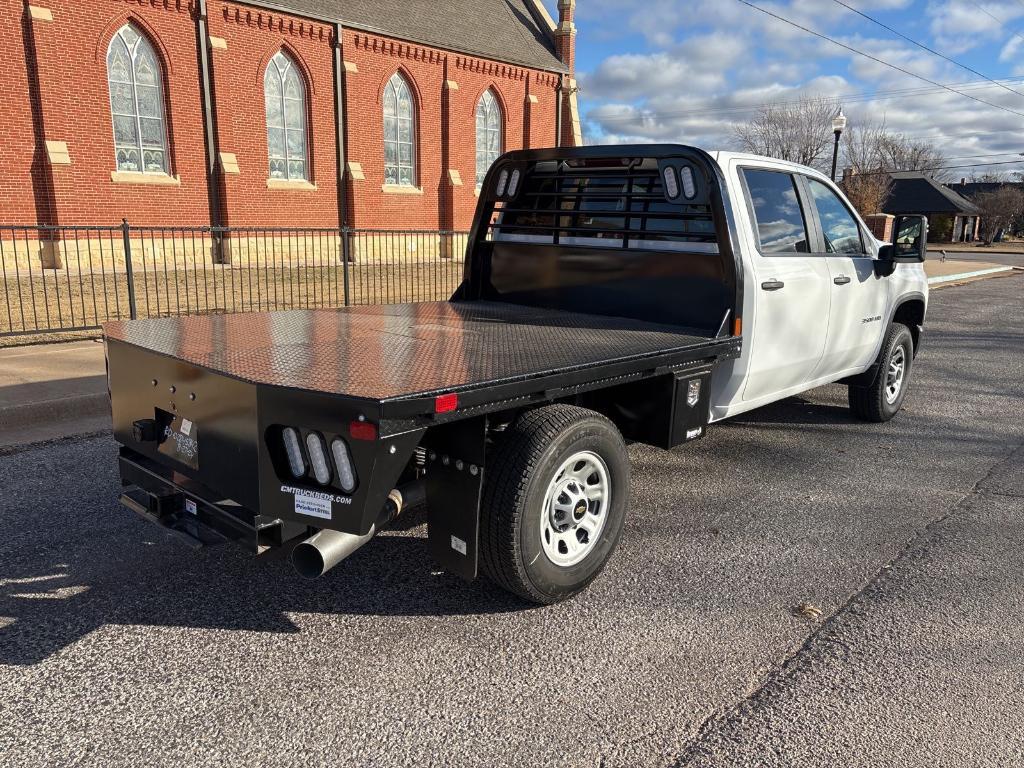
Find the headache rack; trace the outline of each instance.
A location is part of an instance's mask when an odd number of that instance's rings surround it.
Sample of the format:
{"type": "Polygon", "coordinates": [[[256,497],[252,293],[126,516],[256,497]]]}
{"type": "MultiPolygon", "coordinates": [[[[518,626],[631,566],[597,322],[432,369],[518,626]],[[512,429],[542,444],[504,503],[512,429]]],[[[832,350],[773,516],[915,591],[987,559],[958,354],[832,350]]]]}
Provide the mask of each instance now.
{"type": "Polygon", "coordinates": [[[470,242],[464,283],[453,298],[471,300],[481,299],[656,322],[712,334],[738,335],[742,306],[742,262],[737,258],[724,182],[717,164],[705,151],[681,145],[642,145],[634,146],[560,148],[511,152],[498,159],[484,180],[470,242]]]}
{"type": "MultiPolygon", "coordinates": [[[[503,189],[517,193],[514,199],[495,198],[486,233],[496,239],[519,239],[525,242],[616,248],[645,248],[671,250],[691,250],[703,246],[717,252],[717,240],[711,203],[704,191],[707,183],[698,183],[698,169],[684,161],[659,165],[657,158],[630,158],[612,165],[598,165],[592,162],[564,160],[539,161],[527,172],[520,170],[518,183],[515,174],[517,169],[510,170],[503,189]],[[666,194],[666,173],[673,187],[674,197],[666,194]],[[523,188],[513,190],[513,181],[523,188]]],[[[496,183],[496,190],[500,188],[502,171],[496,183]]]]}

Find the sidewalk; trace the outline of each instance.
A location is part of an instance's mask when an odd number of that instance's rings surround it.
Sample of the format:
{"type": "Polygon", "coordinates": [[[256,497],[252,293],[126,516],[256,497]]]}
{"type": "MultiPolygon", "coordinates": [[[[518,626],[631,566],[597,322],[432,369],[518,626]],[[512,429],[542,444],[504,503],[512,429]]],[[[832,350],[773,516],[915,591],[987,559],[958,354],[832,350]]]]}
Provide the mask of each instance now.
{"type": "Polygon", "coordinates": [[[103,349],[101,342],[89,341],[0,349],[0,448],[51,439],[65,435],[84,434],[108,428],[110,421],[103,349]]]}
{"type": "Polygon", "coordinates": [[[929,254],[929,258],[925,263],[925,271],[928,278],[929,286],[933,289],[966,282],[1013,273],[1015,268],[1005,265],[976,261],[961,261],[953,260],[941,261],[929,254]]]}

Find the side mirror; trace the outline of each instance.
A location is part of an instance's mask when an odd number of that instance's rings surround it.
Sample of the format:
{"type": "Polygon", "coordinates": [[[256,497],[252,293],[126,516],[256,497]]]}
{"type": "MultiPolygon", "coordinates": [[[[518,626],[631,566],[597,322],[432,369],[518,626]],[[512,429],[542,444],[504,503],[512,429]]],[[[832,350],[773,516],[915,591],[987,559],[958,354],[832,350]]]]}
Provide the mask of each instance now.
{"type": "Polygon", "coordinates": [[[896,264],[903,263],[920,263],[925,261],[927,252],[927,238],[928,224],[927,217],[920,215],[900,215],[895,217],[893,225],[893,239],[891,244],[882,245],[878,255],[880,274],[885,275],[891,274],[896,264]]]}

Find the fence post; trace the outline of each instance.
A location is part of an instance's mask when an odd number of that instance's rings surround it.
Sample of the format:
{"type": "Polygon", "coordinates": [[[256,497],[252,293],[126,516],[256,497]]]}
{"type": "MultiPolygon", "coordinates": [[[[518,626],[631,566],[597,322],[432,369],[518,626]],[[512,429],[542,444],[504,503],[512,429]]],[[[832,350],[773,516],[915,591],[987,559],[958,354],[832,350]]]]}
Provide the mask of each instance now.
{"type": "Polygon", "coordinates": [[[124,218],[121,225],[126,268],[126,275],[130,316],[131,319],[137,319],[137,310],[133,268],[132,262],[130,236],[130,227],[126,218],[124,218]]]}
{"type": "Polygon", "coordinates": [[[342,250],[343,274],[344,306],[350,306],[350,280],[349,273],[350,251],[350,243],[349,241],[350,231],[348,227],[341,228],[342,250]]]}

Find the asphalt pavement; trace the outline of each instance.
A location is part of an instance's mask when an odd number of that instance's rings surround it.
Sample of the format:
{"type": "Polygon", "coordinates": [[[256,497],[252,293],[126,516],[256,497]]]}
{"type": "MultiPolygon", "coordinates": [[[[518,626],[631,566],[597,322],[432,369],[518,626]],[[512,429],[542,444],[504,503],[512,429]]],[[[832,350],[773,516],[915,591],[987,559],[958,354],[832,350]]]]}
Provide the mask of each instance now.
{"type": "Polygon", "coordinates": [[[422,518],[381,536],[317,583],[302,581],[281,558],[264,562],[234,548],[191,551],[117,505],[116,446],[108,436],[66,440],[0,454],[0,756],[9,765],[661,766],[666,765],[1019,765],[1024,725],[1024,575],[1020,566],[1024,505],[1024,276],[1014,275],[936,291],[904,411],[890,424],[868,426],[850,418],[842,386],[828,386],[713,427],[705,440],[668,452],[634,445],[631,512],[620,548],[602,577],[583,596],[551,608],[530,608],[482,580],[468,585],[435,569],[426,552],[422,518]]]}

